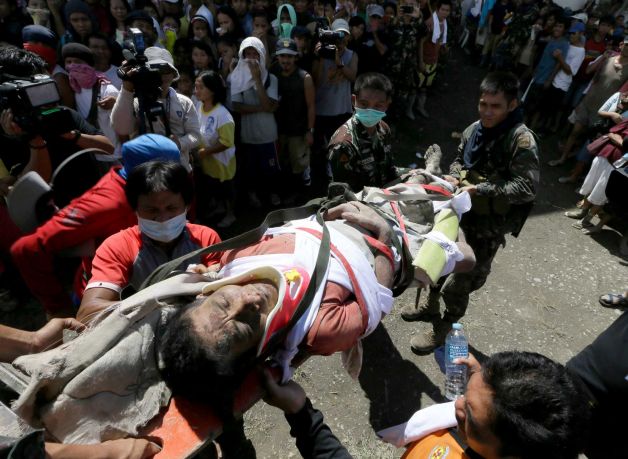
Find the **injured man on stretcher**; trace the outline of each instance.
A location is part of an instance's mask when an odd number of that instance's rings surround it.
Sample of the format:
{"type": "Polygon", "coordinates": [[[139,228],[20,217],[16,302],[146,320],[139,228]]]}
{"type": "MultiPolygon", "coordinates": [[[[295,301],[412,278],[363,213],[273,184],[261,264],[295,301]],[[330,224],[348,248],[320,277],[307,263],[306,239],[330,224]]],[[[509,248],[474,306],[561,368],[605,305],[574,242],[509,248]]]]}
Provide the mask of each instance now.
{"type": "Polygon", "coordinates": [[[33,425],[43,426],[56,440],[66,443],[91,443],[144,434],[143,427],[167,405],[172,394],[206,401],[218,409],[235,392],[243,378],[261,358],[270,358],[280,369],[282,381],[290,380],[293,368],[310,355],[326,355],[342,351],[344,367],[356,378],[362,361],[361,339],[373,331],[393,306],[393,295],[408,287],[435,284],[441,275],[473,269],[474,256],[458,226],[461,215],[471,207],[467,192],[456,194],[449,184],[426,170],[410,173],[404,181],[386,189],[370,188],[323,212],[324,226],[313,216],[286,222],[284,226],[269,228],[255,244],[223,251],[218,266],[193,266],[189,272],[165,279],[102,311],[83,334],[56,349],[19,358],[13,363],[31,382],[13,406],[16,413],[33,425]],[[329,260],[320,267],[319,250],[328,251],[329,260]],[[330,237],[329,249],[320,245],[327,230],[330,237]],[[297,309],[302,311],[295,323],[288,327],[297,309]]]}

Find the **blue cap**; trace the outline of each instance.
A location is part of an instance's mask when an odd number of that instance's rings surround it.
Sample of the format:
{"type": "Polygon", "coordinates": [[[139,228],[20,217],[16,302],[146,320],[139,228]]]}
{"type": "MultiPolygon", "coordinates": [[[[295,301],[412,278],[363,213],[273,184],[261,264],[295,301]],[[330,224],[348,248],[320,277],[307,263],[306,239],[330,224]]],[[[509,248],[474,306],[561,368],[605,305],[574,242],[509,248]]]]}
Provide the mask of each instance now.
{"type": "Polygon", "coordinates": [[[458,330],[459,330],[463,329],[463,325],[460,323],[453,323],[452,326],[453,329],[458,330]]]}
{"type": "Polygon", "coordinates": [[[128,174],[136,167],[148,161],[159,160],[167,162],[180,162],[180,152],[176,144],[171,140],[164,136],[156,134],[145,134],[126,142],[122,146],[122,158],[124,166],[120,171],[120,175],[126,179],[128,174]]]}
{"type": "Polygon", "coordinates": [[[52,48],[56,49],[57,45],[57,38],[55,34],[49,29],[41,25],[28,25],[22,29],[22,40],[24,43],[29,42],[40,42],[52,48]]]}
{"type": "Polygon", "coordinates": [[[578,21],[571,26],[568,32],[569,33],[581,33],[585,31],[586,29],[585,24],[581,22],[578,21]]]}

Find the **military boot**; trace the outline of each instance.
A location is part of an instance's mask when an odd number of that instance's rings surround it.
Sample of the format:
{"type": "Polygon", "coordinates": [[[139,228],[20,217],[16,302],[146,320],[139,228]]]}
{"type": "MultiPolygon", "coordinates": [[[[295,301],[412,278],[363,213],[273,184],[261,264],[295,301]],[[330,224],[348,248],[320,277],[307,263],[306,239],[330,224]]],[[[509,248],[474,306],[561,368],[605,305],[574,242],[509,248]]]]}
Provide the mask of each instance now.
{"type": "Polygon", "coordinates": [[[439,317],[431,322],[420,326],[419,333],[410,340],[411,350],[416,354],[421,355],[428,354],[438,347],[444,344],[448,333],[451,328],[452,323],[444,320],[439,317]]]}
{"type": "Polygon", "coordinates": [[[424,304],[420,304],[419,297],[421,289],[418,289],[417,294],[417,299],[414,304],[409,304],[403,307],[401,311],[401,316],[404,321],[424,321],[428,322],[440,317],[440,292],[430,290],[427,300],[424,304]]]}

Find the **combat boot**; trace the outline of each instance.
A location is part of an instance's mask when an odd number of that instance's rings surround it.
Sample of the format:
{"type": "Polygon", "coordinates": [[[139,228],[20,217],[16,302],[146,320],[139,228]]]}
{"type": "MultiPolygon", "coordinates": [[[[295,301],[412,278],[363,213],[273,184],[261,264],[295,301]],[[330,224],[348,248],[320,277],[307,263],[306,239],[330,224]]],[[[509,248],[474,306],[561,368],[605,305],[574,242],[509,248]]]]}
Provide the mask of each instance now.
{"type": "Polygon", "coordinates": [[[412,338],[410,342],[412,351],[416,354],[421,355],[427,354],[433,351],[438,347],[444,345],[448,333],[451,328],[452,323],[439,318],[429,324],[421,325],[421,327],[418,334],[412,338]]]}
{"type": "MultiPolygon", "coordinates": [[[[425,304],[421,304],[418,300],[413,304],[408,304],[401,309],[401,316],[404,321],[424,321],[429,322],[437,318],[440,318],[440,295],[438,291],[429,291],[429,295],[425,304]]],[[[421,291],[417,291],[417,295],[419,295],[421,291]]]]}

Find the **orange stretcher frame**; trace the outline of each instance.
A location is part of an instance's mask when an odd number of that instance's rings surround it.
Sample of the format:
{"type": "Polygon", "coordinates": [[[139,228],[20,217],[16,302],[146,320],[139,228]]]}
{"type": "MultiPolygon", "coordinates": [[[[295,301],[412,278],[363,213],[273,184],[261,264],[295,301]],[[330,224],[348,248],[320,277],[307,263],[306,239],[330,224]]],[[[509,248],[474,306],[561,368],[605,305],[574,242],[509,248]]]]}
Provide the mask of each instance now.
{"type": "MultiPolygon", "coordinates": [[[[222,422],[212,411],[208,405],[193,401],[180,396],[174,396],[167,407],[144,428],[140,436],[155,441],[163,448],[154,458],[159,459],[176,459],[187,458],[198,452],[209,442],[216,439],[222,430],[222,422]]],[[[264,395],[262,379],[263,375],[258,369],[254,369],[246,377],[236,394],[234,404],[234,414],[239,417],[259,401],[264,395]]],[[[273,375],[277,380],[281,371],[277,369],[271,369],[273,375]]]]}

